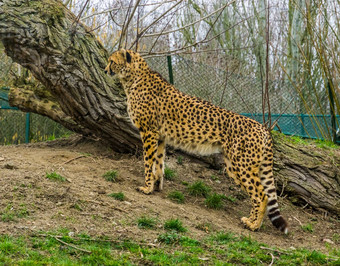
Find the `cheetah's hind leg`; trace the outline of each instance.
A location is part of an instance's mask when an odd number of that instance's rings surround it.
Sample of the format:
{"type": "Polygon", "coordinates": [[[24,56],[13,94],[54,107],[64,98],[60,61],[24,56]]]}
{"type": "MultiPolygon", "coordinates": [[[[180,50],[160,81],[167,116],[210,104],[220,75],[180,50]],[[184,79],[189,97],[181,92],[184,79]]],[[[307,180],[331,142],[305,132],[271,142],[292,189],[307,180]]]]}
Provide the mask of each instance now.
{"type": "Polygon", "coordinates": [[[157,154],[153,167],[154,167],[153,170],[155,177],[156,180],[155,185],[155,190],[161,191],[163,190],[164,174],[164,166],[165,152],[165,148],[166,144],[164,140],[159,140],[158,145],[157,154]]]}
{"type": "Polygon", "coordinates": [[[238,157],[235,157],[231,160],[225,155],[226,170],[229,176],[234,180],[236,184],[240,184],[243,189],[247,192],[251,199],[252,208],[249,217],[243,217],[241,220],[244,225],[249,229],[253,231],[258,230],[261,226],[264,216],[266,209],[268,198],[264,191],[264,187],[262,185],[258,176],[259,168],[260,167],[247,163],[243,165],[240,161],[238,157]]]}
{"type": "Polygon", "coordinates": [[[252,206],[251,212],[249,218],[245,217],[241,218],[242,223],[248,228],[253,231],[257,230],[261,227],[266,210],[267,205],[268,201],[268,198],[266,194],[258,176],[257,171],[253,171],[249,172],[245,175],[250,178],[244,178],[244,176],[241,177],[241,185],[247,192],[250,197],[252,206]]]}

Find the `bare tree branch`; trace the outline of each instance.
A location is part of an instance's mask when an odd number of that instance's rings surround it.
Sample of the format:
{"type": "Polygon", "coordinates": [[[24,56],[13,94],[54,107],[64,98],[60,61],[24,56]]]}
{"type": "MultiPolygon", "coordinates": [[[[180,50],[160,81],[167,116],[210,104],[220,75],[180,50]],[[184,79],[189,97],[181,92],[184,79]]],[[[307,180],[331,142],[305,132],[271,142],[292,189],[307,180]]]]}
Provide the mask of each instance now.
{"type": "MultiPolygon", "coordinates": [[[[231,27],[230,27],[216,35],[208,39],[204,39],[200,41],[198,41],[190,45],[184,46],[177,49],[172,50],[164,52],[159,52],[154,54],[160,55],[163,54],[173,54],[179,51],[185,50],[192,47],[195,47],[200,44],[208,43],[213,40],[217,38],[234,27],[235,27],[239,24],[243,22],[247,19],[248,19],[253,16],[251,16],[235,24],[231,27]]],[[[142,52],[141,53],[142,55],[142,52]]]]}
{"type": "MultiPolygon", "coordinates": [[[[121,34],[119,40],[118,48],[119,50],[122,46],[122,42],[125,37],[128,27],[126,26],[126,22],[128,17],[131,5],[133,1],[134,0],[130,0],[129,7],[129,8],[124,19],[124,21],[121,34]]],[[[120,0],[121,4],[122,6],[122,3],[120,0]]]]}
{"type": "Polygon", "coordinates": [[[213,12],[204,17],[197,20],[196,21],[178,28],[168,31],[160,33],[145,34],[143,37],[152,37],[157,36],[161,34],[161,35],[165,35],[170,33],[177,32],[200,22],[206,19],[219,12],[219,11],[223,11],[225,8],[237,0],[234,0],[225,5],[213,12]]]}
{"type": "MultiPolygon", "coordinates": [[[[130,8],[128,7],[124,7],[121,5],[120,7],[107,9],[102,11],[91,14],[85,17],[83,17],[82,16],[81,21],[83,21],[94,16],[97,16],[103,14],[109,13],[113,11],[122,10],[126,10],[130,8]]],[[[168,0],[170,1],[165,1],[157,3],[144,4],[140,4],[139,7],[147,6],[162,5],[168,3],[170,3],[175,1],[177,0],[168,0]]]]}
{"type": "Polygon", "coordinates": [[[143,29],[131,45],[130,48],[133,47],[133,46],[136,42],[136,40],[144,35],[144,33],[154,25],[167,14],[173,9],[177,6],[183,2],[183,0],[179,0],[176,4],[171,7],[165,12],[161,15],[145,28],[143,29]]]}

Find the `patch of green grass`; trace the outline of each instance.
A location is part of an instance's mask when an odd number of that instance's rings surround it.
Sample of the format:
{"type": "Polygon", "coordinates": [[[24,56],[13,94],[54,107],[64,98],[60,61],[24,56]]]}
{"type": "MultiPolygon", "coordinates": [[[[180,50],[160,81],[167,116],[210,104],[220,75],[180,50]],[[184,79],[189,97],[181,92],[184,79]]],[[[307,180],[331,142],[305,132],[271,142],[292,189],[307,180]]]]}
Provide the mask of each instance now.
{"type": "Polygon", "coordinates": [[[199,223],[201,224],[197,224],[195,227],[195,228],[205,232],[207,233],[211,232],[212,228],[212,225],[209,223],[199,223]]]}
{"type": "Polygon", "coordinates": [[[139,228],[147,229],[151,229],[155,228],[155,227],[157,223],[157,222],[155,218],[147,217],[148,216],[144,216],[140,217],[137,221],[137,224],[139,228]]]}
{"type": "Polygon", "coordinates": [[[177,203],[181,203],[180,204],[184,203],[185,199],[185,197],[183,193],[179,191],[173,191],[168,194],[168,198],[177,203]]]}
{"type": "Polygon", "coordinates": [[[332,239],[335,243],[339,243],[340,241],[340,234],[338,233],[334,233],[332,237],[332,239]]]}
{"type": "Polygon", "coordinates": [[[211,178],[213,181],[219,181],[219,177],[215,175],[212,175],[211,178]]]}
{"type": "Polygon", "coordinates": [[[197,196],[202,196],[207,197],[209,194],[211,190],[212,189],[203,182],[201,181],[196,181],[196,182],[188,186],[188,190],[190,195],[197,196]]]}
{"type": "Polygon", "coordinates": [[[313,233],[314,229],[313,230],[313,225],[311,223],[307,223],[309,224],[303,225],[301,227],[303,231],[313,233]]]}
{"type": "Polygon", "coordinates": [[[9,204],[0,212],[1,218],[1,220],[4,222],[17,221],[18,218],[24,218],[28,216],[29,214],[29,213],[25,204],[20,204],[19,207],[15,207],[11,204],[9,204]]]}
{"type": "Polygon", "coordinates": [[[287,136],[287,140],[292,143],[295,144],[307,145],[308,143],[305,139],[297,136],[287,136]]]}
{"type": "Polygon", "coordinates": [[[174,231],[170,232],[167,232],[158,236],[158,241],[162,243],[169,244],[174,244],[179,243],[182,236],[176,232],[172,232],[174,231]]]}
{"type": "Polygon", "coordinates": [[[186,232],[187,230],[183,225],[183,223],[178,219],[170,219],[164,223],[164,229],[170,231],[182,232],[186,232]]]}
{"type": "Polygon", "coordinates": [[[104,174],[103,175],[104,179],[110,182],[117,182],[118,172],[117,170],[111,170],[109,171],[108,171],[104,174]]]}
{"type": "Polygon", "coordinates": [[[229,232],[220,232],[199,241],[188,237],[175,231],[166,232],[158,236],[158,242],[164,244],[159,246],[150,245],[149,242],[135,241],[124,238],[110,239],[106,237],[92,237],[85,233],[70,235],[70,231],[66,228],[50,232],[40,232],[35,235],[26,235],[15,237],[0,234],[0,265],[7,265],[174,265],[178,264],[183,265],[269,265],[272,261],[272,254],[275,258],[274,265],[339,265],[340,261],[339,257],[331,257],[319,252],[305,249],[287,250],[281,250],[270,246],[270,251],[260,247],[265,246],[249,237],[239,236],[229,232]]]}
{"type": "Polygon", "coordinates": [[[73,208],[79,211],[83,211],[83,209],[80,204],[76,203],[72,205],[71,204],[71,208],[73,208]]]}
{"type": "Polygon", "coordinates": [[[237,198],[234,197],[230,195],[228,196],[226,196],[225,199],[233,203],[237,201],[237,198]]]}
{"type": "Polygon", "coordinates": [[[158,241],[162,243],[170,245],[179,244],[184,247],[195,247],[200,245],[200,242],[198,241],[185,236],[183,236],[178,233],[174,231],[170,231],[172,232],[167,232],[158,236],[158,241]]]}
{"type": "Polygon", "coordinates": [[[215,209],[222,209],[224,205],[223,199],[227,198],[225,197],[227,196],[220,194],[214,193],[212,194],[211,194],[206,198],[205,203],[208,208],[215,209]]]}
{"type": "Polygon", "coordinates": [[[331,141],[323,140],[316,140],[314,141],[317,147],[324,149],[333,149],[335,148],[336,149],[340,147],[331,141]]]}
{"type": "Polygon", "coordinates": [[[180,154],[177,158],[177,164],[182,165],[183,165],[183,156],[180,156],[180,154]]]}
{"type": "Polygon", "coordinates": [[[176,171],[171,169],[167,166],[165,166],[164,171],[164,177],[165,179],[170,181],[174,180],[177,175],[176,171]]]}
{"type": "Polygon", "coordinates": [[[51,180],[61,182],[65,182],[66,180],[66,178],[55,172],[50,172],[52,173],[46,173],[46,178],[50,179],[51,180]]]}
{"type": "Polygon", "coordinates": [[[219,232],[211,238],[213,239],[211,240],[218,242],[216,243],[224,244],[232,241],[235,240],[235,237],[233,233],[221,231],[222,232],[219,232]]]}
{"type": "Polygon", "coordinates": [[[107,196],[109,196],[115,199],[120,201],[124,201],[125,200],[125,196],[123,192],[120,192],[116,193],[112,193],[107,196]]]}

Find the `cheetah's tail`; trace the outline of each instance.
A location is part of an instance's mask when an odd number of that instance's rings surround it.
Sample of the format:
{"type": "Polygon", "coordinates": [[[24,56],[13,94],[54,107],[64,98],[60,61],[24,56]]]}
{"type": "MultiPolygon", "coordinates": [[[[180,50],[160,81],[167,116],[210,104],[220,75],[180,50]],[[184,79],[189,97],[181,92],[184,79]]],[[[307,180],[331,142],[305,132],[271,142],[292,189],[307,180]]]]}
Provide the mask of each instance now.
{"type": "Polygon", "coordinates": [[[267,206],[268,216],[274,226],[286,234],[288,233],[288,224],[285,219],[281,216],[278,205],[277,200],[277,199],[273,198],[275,199],[269,199],[267,206]]]}

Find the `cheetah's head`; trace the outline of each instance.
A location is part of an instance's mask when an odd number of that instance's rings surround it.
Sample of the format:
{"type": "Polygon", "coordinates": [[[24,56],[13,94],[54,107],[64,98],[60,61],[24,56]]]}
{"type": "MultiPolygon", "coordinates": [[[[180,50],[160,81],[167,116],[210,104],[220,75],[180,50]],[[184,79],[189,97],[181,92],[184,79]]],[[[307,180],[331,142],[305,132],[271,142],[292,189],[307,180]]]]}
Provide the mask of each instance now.
{"type": "Polygon", "coordinates": [[[112,76],[116,75],[122,80],[128,80],[132,78],[136,75],[138,70],[142,70],[143,68],[147,68],[147,65],[143,58],[137,53],[133,51],[129,50],[122,49],[115,52],[110,56],[108,60],[108,64],[105,69],[105,73],[107,73],[112,76]]]}

